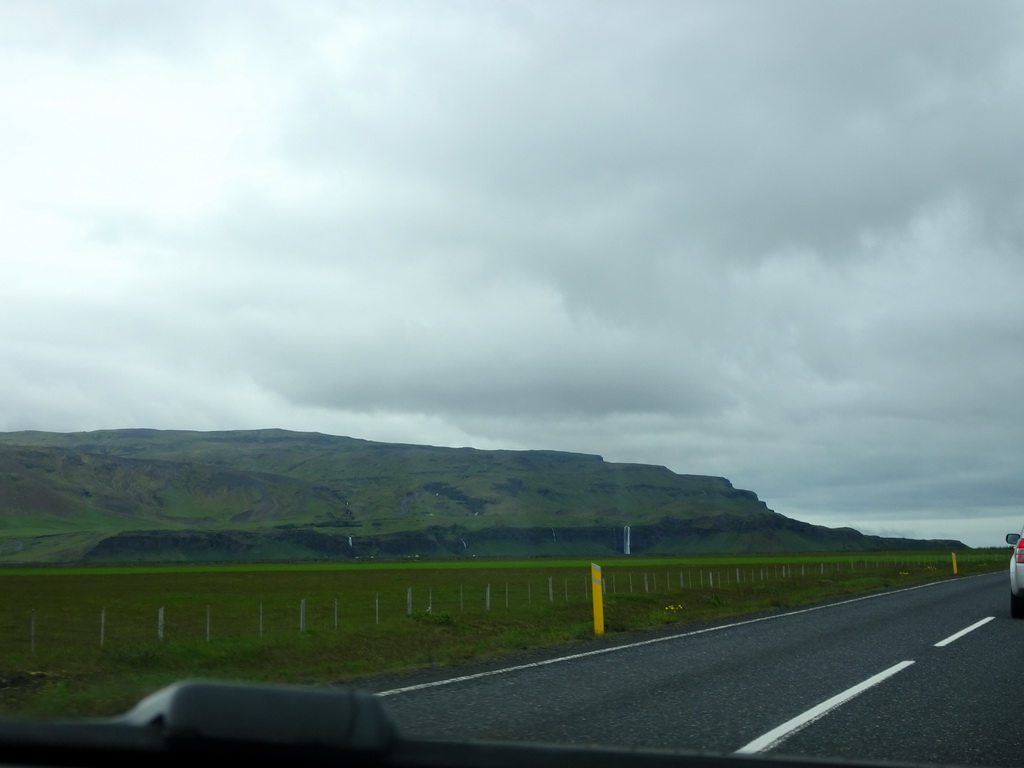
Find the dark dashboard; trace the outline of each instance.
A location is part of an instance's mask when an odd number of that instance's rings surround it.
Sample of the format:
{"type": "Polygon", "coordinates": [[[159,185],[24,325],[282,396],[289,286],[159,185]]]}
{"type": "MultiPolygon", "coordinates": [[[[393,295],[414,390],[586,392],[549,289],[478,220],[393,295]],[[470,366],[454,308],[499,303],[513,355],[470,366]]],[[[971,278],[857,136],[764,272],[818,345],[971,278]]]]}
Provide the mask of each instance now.
{"type": "Polygon", "coordinates": [[[389,716],[384,703],[372,694],[348,689],[194,681],[182,681],[157,692],[120,717],[106,719],[63,721],[0,720],[0,764],[48,766],[176,766],[223,757],[236,761],[283,762],[293,766],[329,764],[349,766],[394,766],[428,768],[584,768],[688,766],[694,768],[745,768],[793,766],[830,768],[873,765],[894,768],[894,763],[855,763],[809,759],[608,748],[582,745],[439,741],[403,738],[389,716]]]}

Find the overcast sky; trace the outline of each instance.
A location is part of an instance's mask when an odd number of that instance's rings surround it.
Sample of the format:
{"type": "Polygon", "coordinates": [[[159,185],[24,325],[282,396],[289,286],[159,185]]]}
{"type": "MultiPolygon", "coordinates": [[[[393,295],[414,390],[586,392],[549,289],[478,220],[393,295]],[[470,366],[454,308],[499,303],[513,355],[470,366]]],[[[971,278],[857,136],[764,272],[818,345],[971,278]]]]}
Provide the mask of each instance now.
{"type": "Polygon", "coordinates": [[[484,448],[560,449],[726,477],[789,517],[877,534],[958,538],[973,546],[995,545],[1024,522],[1024,4],[986,1],[624,2],[432,0],[419,2],[4,0],[0,5],[0,431],[144,427],[205,430],[276,427],[389,441],[484,448]]]}

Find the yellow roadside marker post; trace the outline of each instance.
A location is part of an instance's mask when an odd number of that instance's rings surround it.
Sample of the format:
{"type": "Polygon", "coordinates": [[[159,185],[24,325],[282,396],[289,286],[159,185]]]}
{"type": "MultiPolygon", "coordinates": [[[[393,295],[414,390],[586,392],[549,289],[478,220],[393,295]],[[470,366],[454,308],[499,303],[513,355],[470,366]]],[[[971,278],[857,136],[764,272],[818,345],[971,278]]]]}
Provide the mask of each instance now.
{"type": "Polygon", "coordinates": [[[952,564],[953,574],[956,575],[958,574],[957,559],[955,553],[952,553],[952,564]]]}
{"type": "Polygon", "coordinates": [[[599,565],[591,563],[592,596],[594,619],[594,630],[596,635],[604,634],[603,591],[603,585],[601,569],[599,565]]]}

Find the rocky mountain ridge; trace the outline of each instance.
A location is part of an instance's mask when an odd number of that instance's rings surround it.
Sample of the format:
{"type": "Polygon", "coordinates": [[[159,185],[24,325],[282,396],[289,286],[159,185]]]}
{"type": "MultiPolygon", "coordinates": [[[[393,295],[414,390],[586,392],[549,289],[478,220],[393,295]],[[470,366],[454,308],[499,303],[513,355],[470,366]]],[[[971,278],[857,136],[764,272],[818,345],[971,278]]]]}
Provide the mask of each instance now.
{"type": "Polygon", "coordinates": [[[864,550],[964,546],[958,542],[888,539],[803,523],[772,512],[752,491],[734,488],[726,478],[677,474],[661,466],[608,463],[599,456],[548,451],[496,451],[380,443],[345,437],[277,430],[206,432],[143,430],[106,430],[68,434],[28,432],[0,433],[0,562],[39,561],[255,560],[376,557],[458,557],[631,554],[864,550]]]}

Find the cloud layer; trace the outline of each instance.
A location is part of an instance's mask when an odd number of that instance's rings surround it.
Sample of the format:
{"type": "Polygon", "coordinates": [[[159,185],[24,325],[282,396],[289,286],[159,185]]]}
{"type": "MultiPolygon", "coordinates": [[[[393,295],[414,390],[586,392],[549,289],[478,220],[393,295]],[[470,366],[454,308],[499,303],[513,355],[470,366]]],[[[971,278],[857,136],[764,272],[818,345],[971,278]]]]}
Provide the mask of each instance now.
{"type": "Polygon", "coordinates": [[[494,448],[556,448],[728,477],[784,514],[834,526],[993,545],[1021,525],[1024,398],[1024,179],[1016,161],[1024,125],[1024,13],[1016,3],[877,2],[405,3],[151,3],[23,0],[1,8],[0,231],[5,232],[0,287],[0,429],[72,430],[136,426],[201,429],[279,426],[385,440],[494,448]]]}

